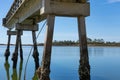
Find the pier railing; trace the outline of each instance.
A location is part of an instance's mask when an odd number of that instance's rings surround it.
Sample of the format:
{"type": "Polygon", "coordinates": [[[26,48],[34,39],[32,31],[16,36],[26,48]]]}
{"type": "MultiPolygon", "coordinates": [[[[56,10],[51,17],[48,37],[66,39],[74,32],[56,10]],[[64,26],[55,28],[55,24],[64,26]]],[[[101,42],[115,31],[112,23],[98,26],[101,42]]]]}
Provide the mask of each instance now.
{"type": "Polygon", "coordinates": [[[9,21],[10,18],[14,15],[17,10],[25,0],[14,0],[14,1],[11,7],[6,16],[5,21],[5,22],[9,21]]]}

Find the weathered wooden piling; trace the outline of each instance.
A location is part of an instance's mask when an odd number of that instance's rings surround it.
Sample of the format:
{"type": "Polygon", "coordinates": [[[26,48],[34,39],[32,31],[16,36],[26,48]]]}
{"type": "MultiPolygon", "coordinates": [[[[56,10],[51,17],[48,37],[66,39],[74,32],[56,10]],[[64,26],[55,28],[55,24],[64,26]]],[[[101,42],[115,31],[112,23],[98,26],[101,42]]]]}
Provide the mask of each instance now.
{"type": "Polygon", "coordinates": [[[39,66],[39,55],[37,46],[36,35],[35,31],[32,31],[33,42],[34,50],[33,51],[33,55],[32,55],[35,61],[35,64],[36,70],[39,66]]]}
{"type": "MultiPolygon", "coordinates": [[[[19,46],[21,42],[20,43],[21,39],[21,30],[17,30],[17,35],[16,39],[15,50],[12,56],[13,66],[13,68],[16,68],[17,64],[18,56],[18,52],[19,46]]],[[[23,55],[22,54],[22,56],[23,56],[23,55]]]]}
{"type": "Polygon", "coordinates": [[[50,72],[50,68],[51,56],[52,43],[54,28],[54,24],[55,16],[53,15],[48,15],[47,18],[47,29],[45,41],[44,48],[43,56],[41,69],[41,73],[40,80],[50,80],[49,76],[50,72]]]}
{"type": "Polygon", "coordinates": [[[20,50],[20,59],[23,60],[23,51],[22,46],[21,35],[20,38],[20,42],[19,40],[20,50]]]}
{"type": "Polygon", "coordinates": [[[8,34],[8,39],[7,48],[4,55],[5,57],[6,62],[7,61],[9,56],[10,56],[10,44],[11,36],[12,35],[8,34]]]}
{"type": "Polygon", "coordinates": [[[6,60],[8,60],[8,58],[10,55],[10,46],[11,36],[13,35],[17,35],[17,33],[18,32],[9,30],[7,31],[8,39],[7,48],[5,54],[4,55],[6,60]]]}
{"type": "Polygon", "coordinates": [[[87,41],[86,33],[85,22],[85,17],[83,16],[79,16],[78,19],[78,30],[79,38],[80,46],[79,44],[80,48],[80,67],[79,68],[80,80],[90,80],[90,70],[89,59],[88,54],[87,41]]]}
{"type": "MultiPolygon", "coordinates": [[[[17,23],[16,26],[16,30],[28,31],[32,31],[33,45],[34,50],[33,51],[33,57],[35,61],[35,65],[36,63],[35,67],[36,65],[36,70],[39,66],[39,55],[37,45],[36,32],[37,30],[38,32],[38,24],[34,23],[35,24],[23,24],[17,23]]],[[[21,54],[20,55],[24,54],[23,53],[21,46],[22,45],[21,42],[21,37],[20,39],[20,52],[21,54]]],[[[20,57],[23,58],[23,56],[20,57]]]]}

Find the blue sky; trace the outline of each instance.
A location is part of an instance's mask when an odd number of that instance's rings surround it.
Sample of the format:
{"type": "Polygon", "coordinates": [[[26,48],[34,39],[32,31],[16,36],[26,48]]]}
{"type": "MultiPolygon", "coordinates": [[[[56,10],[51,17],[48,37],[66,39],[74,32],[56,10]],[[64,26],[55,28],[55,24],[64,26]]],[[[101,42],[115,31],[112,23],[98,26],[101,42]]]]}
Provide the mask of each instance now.
{"type": "MultiPolygon", "coordinates": [[[[88,37],[93,39],[98,38],[102,38],[106,41],[115,41],[120,42],[120,24],[120,0],[90,0],[91,8],[91,14],[90,16],[86,18],[86,25],[87,35],[88,37]]],[[[77,20],[76,18],[60,17],[56,17],[55,23],[54,36],[54,40],[78,40],[77,20]]],[[[7,43],[7,37],[6,33],[7,29],[2,26],[2,18],[4,18],[8,11],[13,1],[14,0],[1,0],[0,3],[3,3],[1,4],[0,5],[0,43],[7,43]]],[[[22,37],[22,42],[25,43],[32,43],[32,39],[31,32],[24,32],[24,35],[22,37]]],[[[44,42],[45,34],[45,29],[47,28],[44,28],[44,29],[40,35],[38,39],[38,42],[44,42]]],[[[11,43],[15,43],[16,38],[17,37],[13,36],[11,42],[11,43]]],[[[39,23],[40,29],[43,23],[39,23]]]]}

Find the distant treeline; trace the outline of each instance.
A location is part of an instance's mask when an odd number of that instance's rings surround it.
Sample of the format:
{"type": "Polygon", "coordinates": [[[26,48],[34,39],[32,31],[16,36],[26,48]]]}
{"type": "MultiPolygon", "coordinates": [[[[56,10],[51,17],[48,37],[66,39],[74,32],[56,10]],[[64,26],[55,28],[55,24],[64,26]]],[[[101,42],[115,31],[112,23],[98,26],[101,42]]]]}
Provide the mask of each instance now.
{"type": "Polygon", "coordinates": [[[75,41],[68,40],[60,41],[54,40],[53,45],[58,46],[56,45],[63,46],[61,45],[66,46],[77,46],[79,43],[75,41]]]}
{"type": "MultiPolygon", "coordinates": [[[[120,42],[116,42],[104,41],[104,39],[95,39],[87,38],[87,42],[89,46],[120,46],[120,42]]],[[[56,45],[63,46],[79,46],[79,40],[75,41],[70,40],[66,40],[60,41],[54,40],[53,43],[53,45],[58,46],[56,45]]]]}
{"type": "Polygon", "coordinates": [[[92,40],[91,38],[87,38],[87,41],[88,45],[99,46],[120,46],[120,42],[114,42],[116,41],[112,42],[108,41],[104,41],[104,39],[96,39],[92,40]]]}
{"type": "MultiPolygon", "coordinates": [[[[89,46],[120,46],[120,42],[116,42],[104,41],[104,39],[95,39],[87,38],[88,47],[89,46]]],[[[75,41],[70,40],[66,40],[60,41],[54,40],[53,43],[54,46],[79,46],[79,40],[75,41]]],[[[34,44],[22,44],[25,46],[31,46],[34,44]]],[[[41,46],[45,45],[43,44],[45,43],[39,43],[36,45],[41,46]]],[[[1,45],[7,45],[5,44],[0,44],[1,45]]],[[[10,45],[14,45],[16,44],[12,44],[10,45]]]]}
{"type": "MultiPolygon", "coordinates": [[[[87,42],[89,46],[120,46],[120,42],[116,42],[104,41],[104,39],[95,39],[87,38],[87,42]]],[[[54,46],[79,46],[79,40],[75,41],[70,40],[66,40],[60,41],[54,40],[53,43],[54,46]]],[[[45,45],[43,43],[39,43],[38,45],[45,45]]]]}

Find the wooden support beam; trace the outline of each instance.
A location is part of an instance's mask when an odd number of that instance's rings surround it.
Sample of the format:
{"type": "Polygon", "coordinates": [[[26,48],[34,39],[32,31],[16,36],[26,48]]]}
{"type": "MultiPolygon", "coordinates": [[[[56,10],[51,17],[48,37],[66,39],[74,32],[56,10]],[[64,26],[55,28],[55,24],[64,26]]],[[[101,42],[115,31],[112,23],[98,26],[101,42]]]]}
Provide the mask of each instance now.
{"type": "Polygon", "coordinates": [[[16,68],[17,64],[18,56],[18,51],[20,38],[20,32],[22,31],[18,30],[17,32],[17,36],[16,41],[15,50],[12,56],[13,66],[13,68],[16,68]]]}
{"type": "Polygon", "coordinates": [[[35,31],[32,31],[33,42],[34,48],[33,55],[32,55],[34,59],[35,63],[36,70],[39,66],[39,55],[37,45],[37,40],[36,42],[37,38],[36,40],[36,35],[35,31]]]}
{"type": "Polygon", "coordinates": [[[8,39],[7,48],[4,55],[5,57],[6,62],[7,61],[9,56],[10,56],[10,45],[11,35],[8,35],[8,39]]]}
{"type": "MultiPolygon", "coordinates": [[[[8,29],[7,34],[8,35],[17,35],[17,31],[9,31],[8,29]]],[[[23,31],[22,32],[21,30],[20,35],[23,35],[23,31]]]]}
{"type": "Polygon", "coordinates": [[[40,15],[44,16],[42,15],[47,14],[55,14],[57,16],[69,16],[73,17],[80,16],[89,16],[90,14],[90,4],[88,3],[82,3],[84,2],[80,3],[71,3],[63,2],[49,1],[51,2],[45,1],[45,3],[44,7],[40,9],[40,15]]]}
{"type": "Polygon", "coordinates": [[[35,31],[32,31],[32,35],[33,39],[34,49],[38,50],[37,49],[37,42],[36,35],[35,31]]]}
{"type": "Polygon", "coordinates": [[[4,67],[7,75],[7,80],[10,80],[10,65],[8,61],[9,60],[5,61],[4,67]]]}
{"type": "Polygon", "coordinates": [[[90,71],[89,58],[88,54],[87,41],[86,33],[85,22],[85,18],[83,16],[79,16],[78,19],[78,31],[79,35],[80,49],[80,69],[79,67],[80,80],[90,80],[90,71]]]}
{"type": "Polygon", "coordinates": [[[76,2],[82,3],[86,3],[88,1],[86,0],[76,0],[76,2]]]}
{"type": "Polygon", "coordinates": [[[8,29],[7,34],[8,35],[17,35],[17,31],[9,31],[8,29]]]}
{"type": "Polygon", "coordinates": [[[31,24],[23,24],[17,23],[16,26],[16,30],[20,30],[33,31],[38,31],[38,24],[33,25],[31,24]]]}
{"type": "Polygon", "coordinates": [[[41,73],[40,80],[50,80],[49,76],[50,72],[50,68],[51,56],[52,42],[53,36],[54,26],[54,22],[55,16],[53,15],[48,15],[47,18],[47,31],[45,41],[44,50],[42,62],[41,73]]]}
{"type": "Polygon", "coordinates": [[[19,41],[20,51],[20,59],[23,60],[23,51],[22,46],[21,35],[19,40],[21,41],[19,41]]]}

